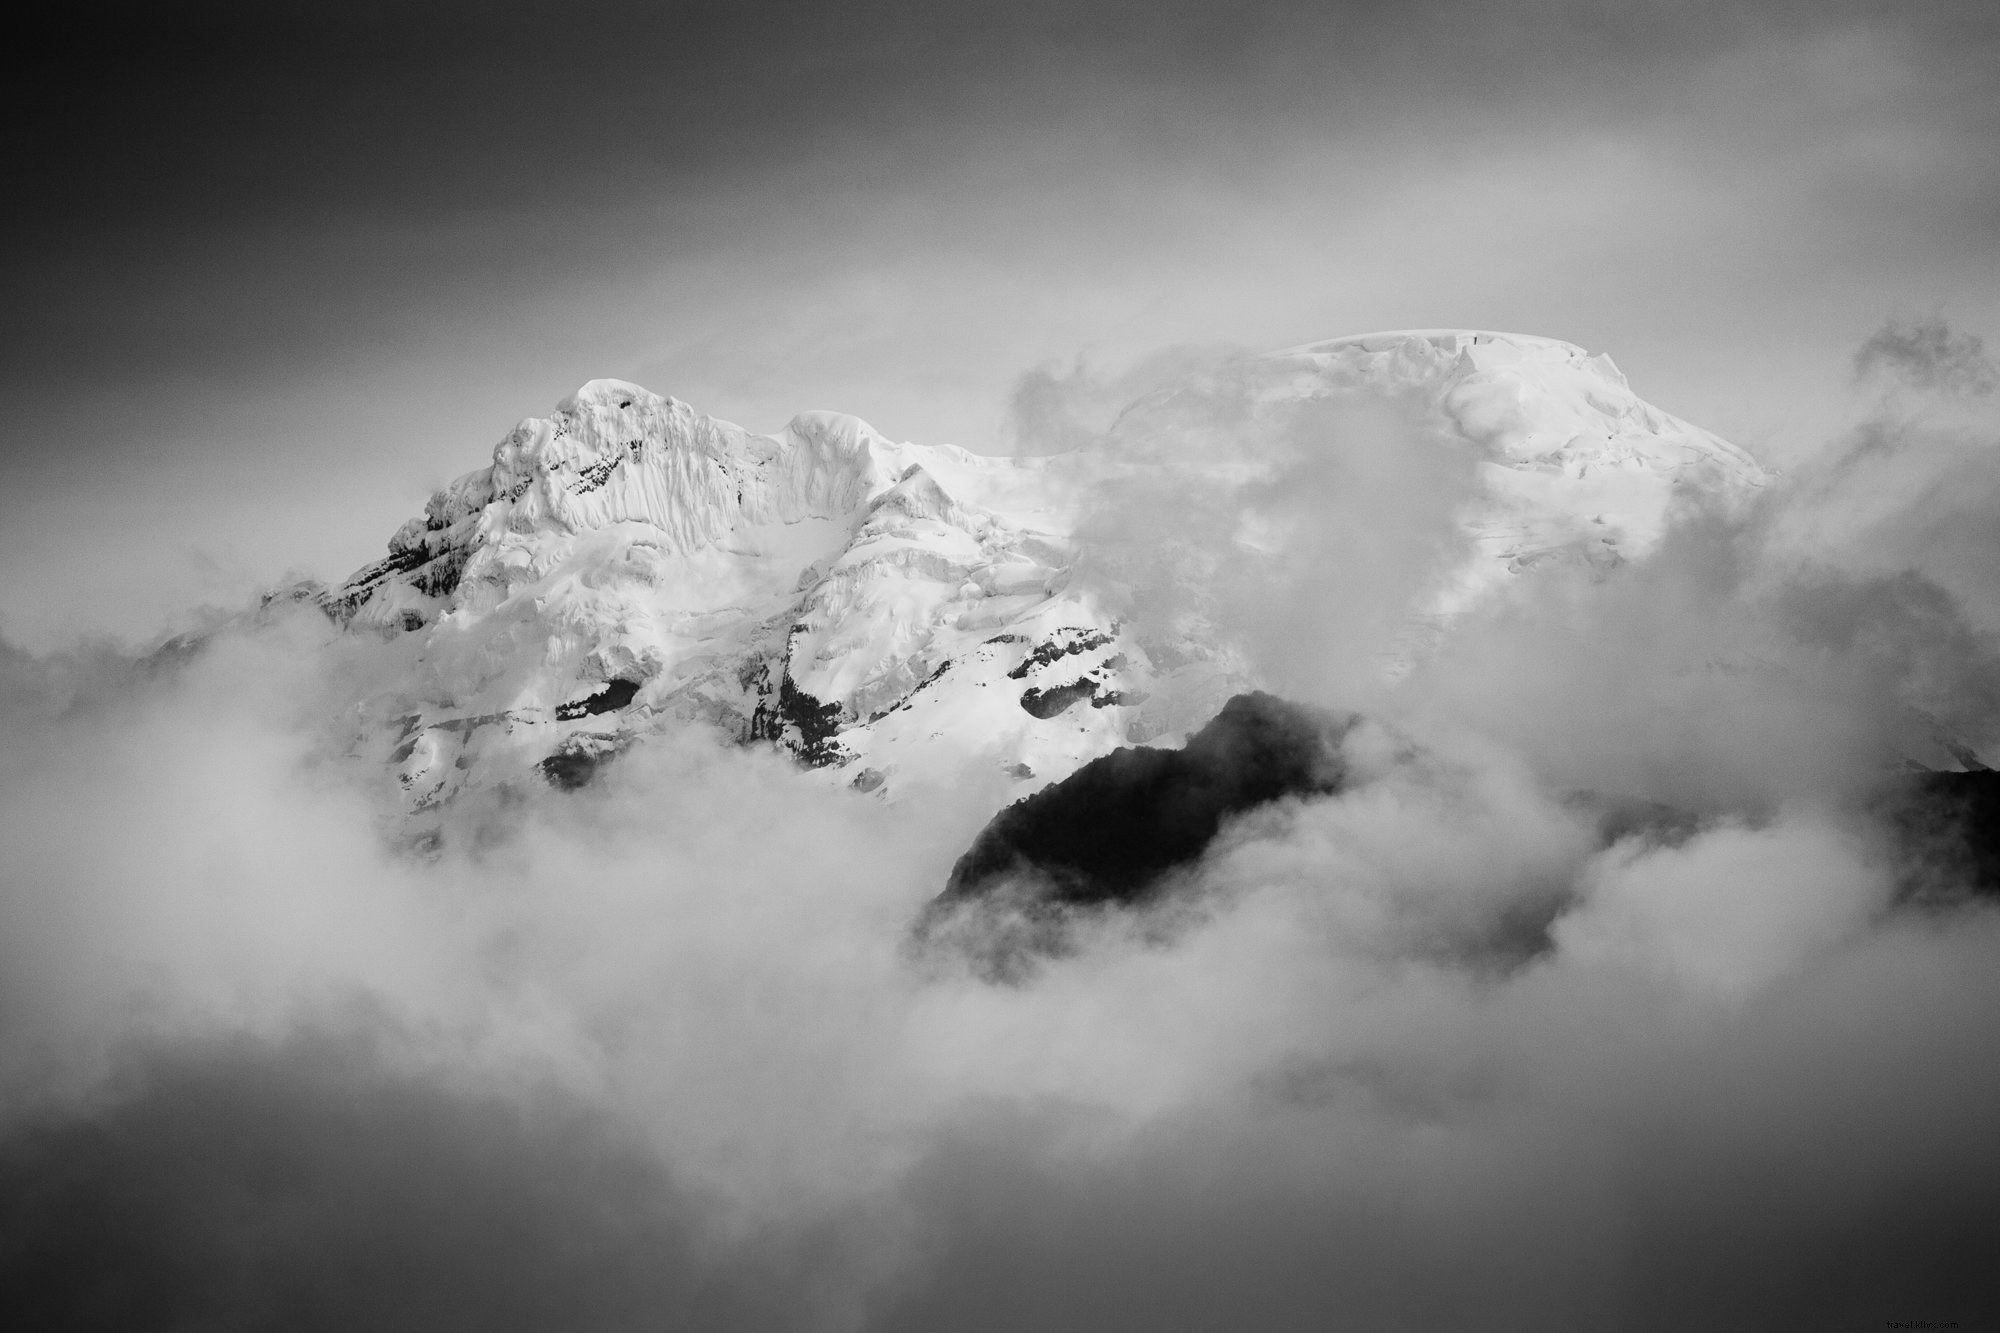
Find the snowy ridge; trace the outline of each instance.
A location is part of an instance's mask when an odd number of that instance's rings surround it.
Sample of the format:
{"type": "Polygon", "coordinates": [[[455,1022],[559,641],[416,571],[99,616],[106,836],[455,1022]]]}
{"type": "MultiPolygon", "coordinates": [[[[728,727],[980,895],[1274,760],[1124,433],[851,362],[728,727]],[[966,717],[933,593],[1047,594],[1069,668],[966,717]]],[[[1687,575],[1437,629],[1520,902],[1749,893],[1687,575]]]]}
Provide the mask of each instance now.
{"type": "Polygon", "coordinates": [[[1677,492],[1692,490],[1714,498],[1740,500],[1766,483],[1766,473],[1749,454],[1713,433],[1664,412],[1639,398],[1611,358],[1556,339],[1484,331],[1415,330],[1350,336],[1272,353],[1265,361],[1303,377],[1355,387],[1440,386],[1439,408],[1454,430],[1479,450],[1486,499],[1464,518],[1487,560],[1469,565],[1439,592],[1429,611],[1449,615],[1489,593],[1504,577],[1545,560],[1570,556],[1601,564],[1646,554],[1660,539],[1677,492]]]}
{"type": "MultiPolygon", "coordinates": [[[[1080,530],[1100,487],[1136,470],[1176,469],[1223,487],[1247,465],[1200,436],[1200,386],[1135,402],[1100,444],[1053,459],[988,458],[953,447],[891,442],[856,417],[809,412],[763,437],[621,380],[597,380],[499,442],[489,466],[456,479],[391,539],[387,556],[323,595],[323,604],[355,632],[381,633],[409,655],[405,687],[366,706],[353,742],[382,751],[419,812],[461,792],[527,781],[579,785],[606,759],[658,728],[697,722],[746,742],[768,741],[866,791],[951,779],[972,764],[1024,780],[1053,780],[1121,744],[1191,731],[1251,678],[1232,643],[1199,630],[1168,645],[1133,631],[1128,591],[1112,580],[1077,580],[1080,530]],[[1163,439],[1184,445],[1177,460],[1133,443],[1163,439]]],[[[1677,490],[1741,497],[1763,483],[1762,470],[1736,448],[1639,400],[1609,359],[1554,340],[1461,331],[1419,331],[1344,338],[1271,353],[1242,367],[1253,414],[1281,419],[1304,403],[1394,394],[1423,403],[1446,437],[1478,459],[1479,495],[1459,517],[1477,552],[1410,608],[1413,623],[1439,624],[1541,560],[1579,559],[1597,568],[1641,555],[1658,540],[1677,490]]]]}

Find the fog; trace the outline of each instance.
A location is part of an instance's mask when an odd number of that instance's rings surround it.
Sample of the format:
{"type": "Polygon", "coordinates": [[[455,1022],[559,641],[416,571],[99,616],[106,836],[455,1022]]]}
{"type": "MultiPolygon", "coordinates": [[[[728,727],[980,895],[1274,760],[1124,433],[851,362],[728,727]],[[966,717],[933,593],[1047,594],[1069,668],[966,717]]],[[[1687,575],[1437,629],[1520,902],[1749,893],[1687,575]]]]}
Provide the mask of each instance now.
{"type": "MultiPolygon", "coordinates": [[[[0,1299],[36,1326],[130,1328],[1815,1328],[2000,1314],[1990,1260],[2000,1214],[2000,912],[1967,892],[1909,900],[1910,863],[1878,811],[1907,757],[2000,748],[2000,594],[1994,593],[2000,438],[1978,344],[1892,325],[1859,358],[1876,407],[1741,513],[1685,511],[1649,559],[1532,571],[1383,684],[1365,668],[1399,643],[1385,608],[1451,551],[1447,519],[1464,480],[1398,417],[1305,419],[1272,436],[1223,411],[1158,422],[1244,477],[1166,535],[1152,494],[1108,493],[1091,532],[1158,616],[1191,615],[1173,571],[1199,566],[1226,591],[1276,569],[1220,620],[1254,676],[1305,702],[1367,713],[1349,748],[1366,780],[1331,798],[1282,801],[1232,822],[1165,905],[1085,922],[1074,947],[1009,985],[909,947],[911,926],[998,803],[986,788],[915,790],[892,805],[816,782],[777,756],[691,730],[638,747],[582,792],[490,801],[433,857],[406,850],[383,775],[343,753],[339,720],[388,670],[379,648],[302,607],[231,623],[198,652],[138,658],[106,646],[0,657],[0,1299]]],[[[1036,428],[1074,445],[1108,425],[1046,373],[1021,385],[1036,428]]]]}

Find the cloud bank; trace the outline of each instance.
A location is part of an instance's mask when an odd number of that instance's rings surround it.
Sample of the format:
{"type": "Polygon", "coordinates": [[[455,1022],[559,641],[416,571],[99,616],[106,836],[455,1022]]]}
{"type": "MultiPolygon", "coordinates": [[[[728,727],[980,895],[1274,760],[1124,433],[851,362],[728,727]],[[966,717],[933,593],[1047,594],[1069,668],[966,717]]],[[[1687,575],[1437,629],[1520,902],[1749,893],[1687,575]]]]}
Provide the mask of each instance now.
{"type": "Polygon", "coordinates": [[[1180,891],[1154,910],[1106,914],[1020,985],[910,958],[909,929],[994,809],[983,790],[917,792],[889,807],[694,732],[639,749],[578,794],[492,799],[430,860],[400,849],[380,778],[344,756],[340,716],[394,670],[378,646],[282,610],[190,653],[137,660],[108,649],[0,660],[0,1303],[44,1326],[127,1328],[1569,1328],[1802,1327],[1992,1316],[2000,1129],[2000,912],[1960,889],[1910,899],[1911,853],[1882,812],[1910,756],[1994,755],[2000,711],[1993,540],[2000,433],[1979,397],[1929,383],[1898,398],[1746,514],[1685,513],[1656,556],[1620,567],[1535,570],[1388,688],[1358,683],[1383,634],[1376,595],[1338,596],[1323,553],[1428,550],[1451,471],[1412,461],[1394,423],[1305,420],[1272,437],[1206,404],[1202,446],[1322,485],[1226,489],[1161,559],[1143,506],[1126,506],[1124,578],[1181,567],[1285,569],[1232,624],[1248,667],[1308,703],[1369,712],[1348,750],[1371,777],[1336,796],[1277,801],[1228,824],[1180,891]],[[1313,527],[1298,495],[1336,497],[1334,531],[1313,527]]]}

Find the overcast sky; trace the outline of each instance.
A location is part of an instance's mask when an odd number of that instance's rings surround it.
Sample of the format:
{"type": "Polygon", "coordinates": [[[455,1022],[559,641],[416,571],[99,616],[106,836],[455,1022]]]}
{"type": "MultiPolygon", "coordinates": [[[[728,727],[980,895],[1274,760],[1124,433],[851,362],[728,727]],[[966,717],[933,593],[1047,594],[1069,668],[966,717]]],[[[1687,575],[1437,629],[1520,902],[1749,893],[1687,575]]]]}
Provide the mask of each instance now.
{"type": "Polygon", "coordinates": [[[372,557],[433,486],[483,463],[500,434],[595,376],[625,377],[761,431],[813,407],[855,412],[896,437],[1006,451],[1009,390],[1025,370],[1082,356],[1109,368],[1175,342],[1271,347],[1369,329],[1458,325],[1547,334],[1613,354],[1643,396],[1784,464],[1843,419],[1852,351],[1886,318],[1942,314],[1962,330],[2000,336],[2000,10],[1989,3],[1163,3],[355,4],[288,6],[66,4],[9,35],[3,482],[0,491],[0,633],[34,648],[101,631],[142,640],[200,601],[231,602],[293,570],[335,579],[372,557]]]}

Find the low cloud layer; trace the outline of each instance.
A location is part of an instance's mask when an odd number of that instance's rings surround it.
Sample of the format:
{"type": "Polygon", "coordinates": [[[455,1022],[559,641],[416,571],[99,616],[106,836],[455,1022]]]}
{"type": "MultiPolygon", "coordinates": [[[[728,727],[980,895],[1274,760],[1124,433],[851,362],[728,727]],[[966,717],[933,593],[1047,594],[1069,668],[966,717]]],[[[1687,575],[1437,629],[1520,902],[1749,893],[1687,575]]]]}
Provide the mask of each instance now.
{"type": "MultiPolygon", "coordinates": [[[[1372,779],[1331,798],[1282,801],[1232,822],[1168,903],[1099,920],[1020,986],[910,959],[909,928],[993,810],[983,791],[920,791],[889,807],[697,733],[639,748],[583,792],[466,810],[483,828],[428,861],[401,852],[380,776],[342,755],[339,714],[393,665],[304,610],[151,664],[94,651],[0,661],[0,1301],[43,1327],[825,1328],[1819,1327],[1991,1317],[2000,1174],[2000,912],[1961,892],[1906,902],[1907,857],[1878,808],[1909,757],[1996,756],[2000,708],[1993,568],[2000,430],[1957,399],[1938,417],[1908,391],[1745,514],[1688,513],[1650,561],[1534,572],[1386,690],[1356,684],[1381,635],[1376,596],[1337,597],[1316,553],[1398,551],[1453,475],[1351,454],[1314,494],[1386,497],[1338,506],[1337,532],[1285,522],[1292,491],[1235,490],[1156,563],[1135,518],[1120,576],[1178,615],[1173,588],[1142,581],[1189,560],[1233,578],[1246,512],[1281,577],[1229,621],[1249,667],[1305,701],[1373,713],[1348,746],[1372,779]]],[[[1302,436],[1239,438],[1225,416],[1204,436],[1310,477],[1302,436]]],[[[1332,422],[1318,438],[1393,441],[1395,428],[1332,422]]]]}

